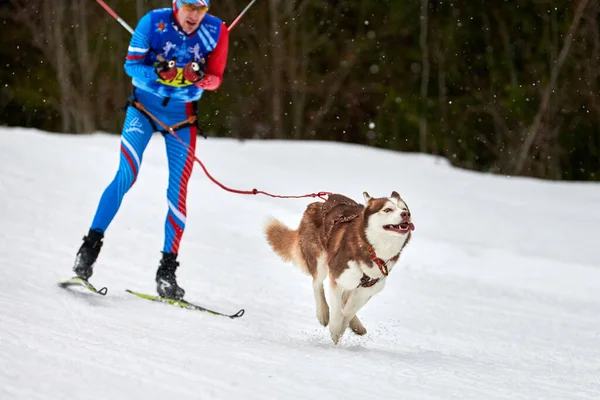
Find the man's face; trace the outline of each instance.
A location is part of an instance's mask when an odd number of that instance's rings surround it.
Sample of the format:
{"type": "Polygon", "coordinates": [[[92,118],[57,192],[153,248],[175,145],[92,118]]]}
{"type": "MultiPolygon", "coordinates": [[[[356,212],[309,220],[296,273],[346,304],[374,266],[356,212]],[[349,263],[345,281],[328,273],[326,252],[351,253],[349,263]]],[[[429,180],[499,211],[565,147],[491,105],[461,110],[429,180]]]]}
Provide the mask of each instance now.
{"type": "Polygon", "coordinates": [[[204,6],[198,6],[190,4],[184,4],[178,11],[178,20],[182,27],[184,31],[188,33],[192,32],[197,29],[208,10],[208,7],[204,6]]]}

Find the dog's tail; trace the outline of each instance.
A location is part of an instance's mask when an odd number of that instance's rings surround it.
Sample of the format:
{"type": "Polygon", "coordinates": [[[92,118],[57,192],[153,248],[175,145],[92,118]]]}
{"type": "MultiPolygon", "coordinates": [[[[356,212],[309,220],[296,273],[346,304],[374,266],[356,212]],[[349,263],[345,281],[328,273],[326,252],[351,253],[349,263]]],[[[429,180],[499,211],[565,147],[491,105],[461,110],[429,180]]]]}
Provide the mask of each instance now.
{"type": "Polygon", "coordinates": [[[267,223],[265,227],[265,232],[267,240],[274,251],[277,254],[285,261],[291,262],[299,267],[304,272],[309,275],[311,275],[301,254],[299,243],[299,234],[298,230],[293,230],[289,228],[280,221],[276,219],[272,218],[267,223]]]}

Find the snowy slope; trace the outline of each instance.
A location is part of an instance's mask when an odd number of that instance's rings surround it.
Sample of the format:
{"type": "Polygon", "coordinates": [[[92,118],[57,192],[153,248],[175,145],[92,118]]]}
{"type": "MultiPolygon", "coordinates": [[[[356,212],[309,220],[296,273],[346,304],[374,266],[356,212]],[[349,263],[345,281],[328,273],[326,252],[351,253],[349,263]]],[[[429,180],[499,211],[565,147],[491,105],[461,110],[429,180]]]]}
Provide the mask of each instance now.
{"type": "Polygon", "coordinates": [[[386,196],[396,189],[410,205],[416,227],[414,236],[384,289],[359,314],[369,333],[363,338],[347,333],[337,347],[315,318],[310,279],[272,254],[261,233],[265,220],[272,215],[295,227],[310,199],[277,199],[228,193],[211,183],[197,166],[190,182],[187,227],[180,252],[179,280],[189,300],[232,313],[245,307],[246,316],[235,321],[149,302],[124,293],[127,288],[153,293],[153,280],[162,246],[167,174],[163,138],[155,136],[147,149],[139,178],[110,228],[91,282],[110,288],[107,297],[59,289],[55,282],[71,276],[72,261],[96,209],[98,198],[117,170],[119,137],[107,135],[77,136],[49,134],[32,130],[0,128],[0,150],[0,399],[456,399],[600,399],[600,184],[562,183],[496,176],[454,169],[441,159],[415,154],[404,154],[351,145],[316,142],[238,141],[221,139],[199,140],[197,154],[214,176],[230,187],[294,195],[322,191],[341,192],[361,202],[363,190],[374,196],[386,196]]]}

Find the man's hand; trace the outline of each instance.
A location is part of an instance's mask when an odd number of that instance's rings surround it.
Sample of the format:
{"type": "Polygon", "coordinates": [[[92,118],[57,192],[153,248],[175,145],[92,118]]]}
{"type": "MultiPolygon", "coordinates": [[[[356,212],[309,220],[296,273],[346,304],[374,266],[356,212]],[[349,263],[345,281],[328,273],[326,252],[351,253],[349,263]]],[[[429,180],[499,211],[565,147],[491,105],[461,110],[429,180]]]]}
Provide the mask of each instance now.
{"type": "Polygon", "coordinates": [[[188,81],[194,83],[198,82],[203,79],[205,74],[203,70],[198,62],[192,61],[186,65],[183,69],[183,77],[188,81]]]}
{"type": "Polygon", "coordinates": [[[178,72],[176,66],[176,59],[175,57],[171,60],[163,60],[158,62],[155,68],[155,71],[159,77],[163,80],[168,81],[172,80],[176,78],[178,72]]]}

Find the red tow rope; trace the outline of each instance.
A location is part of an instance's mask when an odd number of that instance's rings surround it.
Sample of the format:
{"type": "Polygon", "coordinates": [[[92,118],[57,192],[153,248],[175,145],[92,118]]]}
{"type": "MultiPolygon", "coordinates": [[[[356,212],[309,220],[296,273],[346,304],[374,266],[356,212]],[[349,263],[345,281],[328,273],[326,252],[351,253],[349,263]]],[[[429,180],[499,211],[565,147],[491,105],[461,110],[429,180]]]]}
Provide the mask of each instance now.
{"type": "MultiPolygon", "coordinates": [[[[202,162],[194,155],[194,160],[201,166],[208,178],[220,187],[225,190],[233,193],[253,195],[261,194],[276,198],[302,198],[311,197],[313,198],[318,197],[324,201],[328,200],[324,196],[333,194],[330,192],[321,192],[302,195],[288,195],[290,196],[272,194],[267,192],[256,189],[248,190],[239,190],[230,188],[217,181],[208,171],[202,162]]],[[[169,134],[171,134],[191,152],[191,148],[175,133],[175,129],[183,123],[176,124],[172,126],[168,126],[146,109],[142,104],[135,100],[132,105],[155,121],[169,134]]]]}
{"type": "MultiPolygon", "coordinates": [[[[239,190],[230,188],[224,185],[212,177],[202,162],[194,155],[194,160],[201,166],[208,178],[221,188],[232,193],[254,195],[261,194],[276,198],[293,198],[318,197],[325,201],[327,200],[324,196],[333,194],[330,192],[321,192],[302,195],[281,195],[273,194],[263,191],[257,189],[247,190],[239,190]]],[[[177,135],[173,133],[178,140],[185,145],[185,144],[177,135]]]]}

